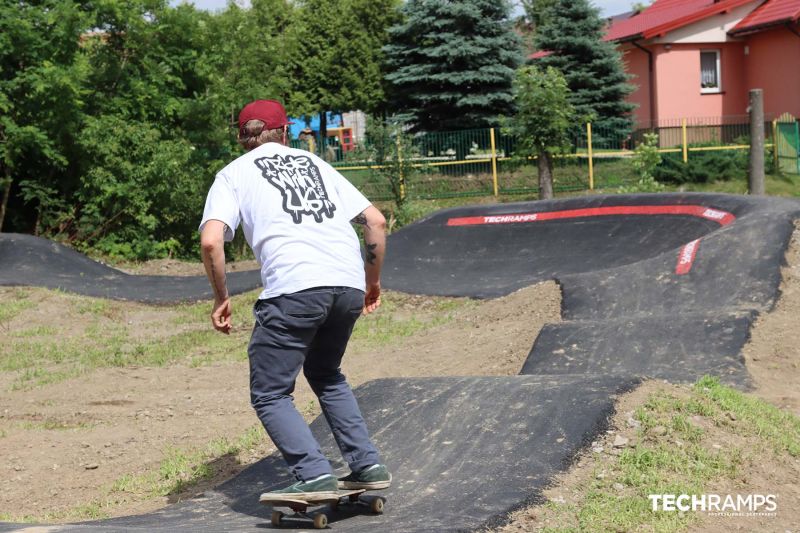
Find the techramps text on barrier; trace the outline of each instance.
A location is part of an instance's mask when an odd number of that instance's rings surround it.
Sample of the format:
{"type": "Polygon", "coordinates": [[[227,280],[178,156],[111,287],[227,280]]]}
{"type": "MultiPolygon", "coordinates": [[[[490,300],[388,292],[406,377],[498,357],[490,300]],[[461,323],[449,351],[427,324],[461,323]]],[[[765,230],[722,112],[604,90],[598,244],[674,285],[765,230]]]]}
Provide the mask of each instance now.
{"type": "MultiPolygon", "coordinates": [[[[355,513],[344,508],[330,515],[331,528],[346,531],[469,531],[502,523],[510,510],[541,501],[541,492],[554,475],[568,468],[573,457],[607,427],[615,396],[635,388],[645,377],[688,383],[708,373],[744,390],[751,385],[741,352],[757,313],[769,311],[779,297],[780,267],[800,210],[800,201],[697,193],[586,197],[563,200],[466,207],[440,211],[390,236],[383,283],[386,288],[421,294],[495,298],[540,281],[555,279],[563,291],[562,322],[543,327],[518,377],[479,377],[386,378],[361,385],[355,392],[375,439],[395,477],[384,516],[355,513]]],[[[86,523],[44,526],[49,531],[254,531],[270,528],[270,508],[258,505],[258,494],[291,482],[280,457],[271,455],[204,495],[149,514],[86,523]]],[[[42,285],[80,292],[91,284],[91,295],[165,302],[180,291],[187,300],[209,297],[201,291],[190,295],[191,283],[170,289],[172,281],[161,281],[161,300],[141,292],[150,280],[123,276],[69,251],[40,251],[11,259],[15,247],[32,246],[31,237],[0,236],[0,284],[42,285]],[[69,281],[76,271],[72,259],[80,261],[84,284],[69,281]],[[104,286],[110,284],[140,284],[138,292],[104,286]]],[[[323,418],[313,421],[312,428],[330,458],[339,456],[323,418]]],[[[241,291],[252,288],[253,273],[241,273],[241,291]]],[[[0,531],[26,529],[22,524],[0,524],[0,531]]]]}

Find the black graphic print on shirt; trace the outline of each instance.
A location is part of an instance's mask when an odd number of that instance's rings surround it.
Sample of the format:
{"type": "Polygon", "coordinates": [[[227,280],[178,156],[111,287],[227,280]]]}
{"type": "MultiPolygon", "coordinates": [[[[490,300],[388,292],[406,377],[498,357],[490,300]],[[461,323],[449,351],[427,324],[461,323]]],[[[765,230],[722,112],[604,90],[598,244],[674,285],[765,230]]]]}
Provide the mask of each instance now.
{"type": "Polygon", "coordinates": [[[324,215],[332,219],[336,207],[328,198],[327,192],[318,167],[306,156],[282,156],[277,154],[270,157],[265,157],[255,160],[255,164],[262,172],[262,176],[282,193],[284,211],[291,215],[295,224],[301,224],[304,215],[311,215],[317,223],[321,223],[324,215]]]}

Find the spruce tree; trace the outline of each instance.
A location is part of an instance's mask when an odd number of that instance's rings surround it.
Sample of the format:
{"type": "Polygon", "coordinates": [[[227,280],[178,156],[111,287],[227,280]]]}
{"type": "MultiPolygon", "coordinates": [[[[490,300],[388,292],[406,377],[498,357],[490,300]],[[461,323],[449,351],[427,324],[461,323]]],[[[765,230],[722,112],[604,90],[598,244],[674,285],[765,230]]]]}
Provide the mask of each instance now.
{"type": "Polygon", "coordinates": [[[537,29],[534,42],[537,49],[552,52],[548,56],[534,61],[541,68],[553,67],[559,70],[565,77],[572,94],[571,99],[579,117],[591,118],[593,126],[599,137],[616,137],[627,135],[633,126],[631,112],[635,106],[625,100],[633,89],[624,70],[620,55],[612,43],[603,41],[605,24],[597,9],[590,5],[588,0],[555,0],[545,18],[545,23],[537,29]]]}
{"type": "Polygon", "coordinates": [[[512,85],[516,68],[521,64],[521,42],[512,30],[509,4],[504,0],[408,0],[403,9],[406,21],[390,29],[390,44],[386,46],[387,68],[391,92],[390,109],[411,125],[414,131],[443,131],[487,127],[495,124],[497,116],[513,112],[512,85]]]}

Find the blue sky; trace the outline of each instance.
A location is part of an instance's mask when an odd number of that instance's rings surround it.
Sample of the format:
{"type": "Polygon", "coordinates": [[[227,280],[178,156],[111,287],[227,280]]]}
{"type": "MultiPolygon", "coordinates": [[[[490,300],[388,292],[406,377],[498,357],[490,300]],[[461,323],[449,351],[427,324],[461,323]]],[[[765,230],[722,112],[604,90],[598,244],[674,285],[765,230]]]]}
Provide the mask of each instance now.
{"type": "MultiPolygon", "coordinates": [[[[594,0],[593,3],[600,8],[602,16],[609,16],[621,13],[630,10],[631,6],[635,0],[594,0]]],[[[209,10],[216,10],[224,8],[227,4],[227,0],[191,0],[190,3],[193,3],[197,8],[209,10]]],[[[246,5],[249,4],[249,0],[237,0],[237,3],[246,5]]],[[[170,3],[180,3],[174,0],[170,3]]]]}

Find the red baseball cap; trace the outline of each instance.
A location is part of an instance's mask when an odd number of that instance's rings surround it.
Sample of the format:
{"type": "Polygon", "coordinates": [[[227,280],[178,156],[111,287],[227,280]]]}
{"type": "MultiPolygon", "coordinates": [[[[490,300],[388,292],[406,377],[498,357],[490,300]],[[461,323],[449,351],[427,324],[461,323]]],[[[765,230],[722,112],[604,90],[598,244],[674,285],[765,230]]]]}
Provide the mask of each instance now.
{"type": "Polygon", "coordinates": [[[285,110],[282,104],[275,100],[256,100],[244,106],[239,115],[238,121],[240,130],[249,120],[259,120],[265,123],[264,129],[278,129],[285,125],[294,123],[289,121],[285,110]]]}

